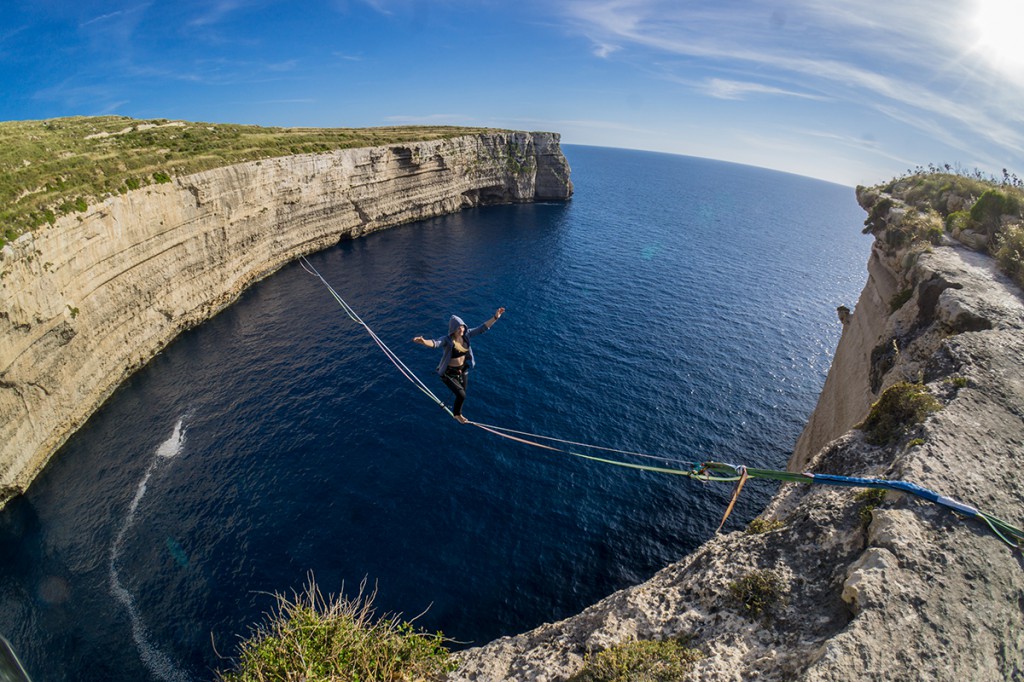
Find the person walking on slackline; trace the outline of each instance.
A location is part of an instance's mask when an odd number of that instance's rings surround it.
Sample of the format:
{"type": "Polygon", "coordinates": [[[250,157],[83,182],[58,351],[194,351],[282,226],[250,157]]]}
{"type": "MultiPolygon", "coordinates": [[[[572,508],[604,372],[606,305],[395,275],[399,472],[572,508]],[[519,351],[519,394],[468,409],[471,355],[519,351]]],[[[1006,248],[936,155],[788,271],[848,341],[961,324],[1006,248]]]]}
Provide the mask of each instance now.
{"type": "Polygon", "coordinates": [[[505,307],[499,307],[493,317],[474,329],[468,329],[462,319],[455,315],[451,316],[448,327],[448,335],[437,339],[425,339],[421,336],[414,337],[412,341],[430,348],[440,347],[442,351],[442,358],[437,368],[437,372],[447,387],[453,392],[455,399],[452,411],[454,418],[463,424],[469,422],[462,414],[462,408],[466,397],[468,373],[475,365],[470,339],[489,330],[505,311],[505,307]]]}

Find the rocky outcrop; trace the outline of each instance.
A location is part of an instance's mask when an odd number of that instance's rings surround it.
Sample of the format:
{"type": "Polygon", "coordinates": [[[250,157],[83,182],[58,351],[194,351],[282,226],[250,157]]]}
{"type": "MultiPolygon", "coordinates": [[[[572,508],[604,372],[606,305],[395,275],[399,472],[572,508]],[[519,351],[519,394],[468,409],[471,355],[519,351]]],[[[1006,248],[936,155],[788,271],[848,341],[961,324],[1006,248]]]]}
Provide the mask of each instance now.
{"type": "MultiPolygon", "coordinates": [[[[681,638],[704,654],[689,676],[694,680],[1024,680],[1024,577],[1020,551],[1004,545],[986,526],[905,494],[890,492],[880,499],[867,499],[855,489],[784,483],[762,516],[761,532],[735,532],[715,537],[691,555],[642,584],[614,594],[572,618],[461,653],[462,666],[450,680],[566,680],[582,668],[585,656],[631,640],[681,638]],[[760,586],[761,612],[750,609],[741,586],[760,586]]],[[[1024,443],[1024,298],[1016,286],[997,271],[991,259],[954,244],[892,248],[880,233],[871,253],[868,281],[844,329],[825,388],[790,463],[791,469],[912,481],[1022,526],[1024,522],[1024,475],[1019,462],[1024,443]],[[872,445],[856,427],[884,388],[904,381],[921,382],[943,407],[888,445],[872,445]]],[[[900,200],[892,198],[891,214],[877,215],[882,226],[900,220],[900,200]]],[[[877,204],[878,195],[861,201],[870,212],[877,204]]]]}
{"type": "Polygon", "coordinates": [[[24,489],[49,458],[126,377],[150,359],[182,330],[204,321],[235,299],[247,286],[294,259],[338,242],[399,224],[487,204],[568,199],[573,191],[557,134],[497,132],[436,141],[287,157],[244,163],[184,177],[101,201],[83,215],[62,217],[56,224],[25,235],[0,251],[0,504],[24,489]]]}

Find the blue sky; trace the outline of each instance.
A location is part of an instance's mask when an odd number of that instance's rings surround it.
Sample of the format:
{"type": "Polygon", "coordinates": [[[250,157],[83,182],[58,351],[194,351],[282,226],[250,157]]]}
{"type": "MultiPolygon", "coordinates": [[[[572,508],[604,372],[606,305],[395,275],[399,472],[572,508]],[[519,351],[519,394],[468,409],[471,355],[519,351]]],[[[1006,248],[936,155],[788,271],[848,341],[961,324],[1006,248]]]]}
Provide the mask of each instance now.
{"type": "Polygon", "coordinates": [[[0,24],[0,120],[105,114],[266,125],[352,127],[404,124],[448,124],[560,131],[564,143],[637,148],[721,159],[793,172],[851,185],[877,183],[916,165],[949,163],[998,175],[1005,168],[1024,176],[1024,4],[1021,0],[713,0],[331,0],[298,3],[270,0],[136,1],[4,0],[0,24]]]}

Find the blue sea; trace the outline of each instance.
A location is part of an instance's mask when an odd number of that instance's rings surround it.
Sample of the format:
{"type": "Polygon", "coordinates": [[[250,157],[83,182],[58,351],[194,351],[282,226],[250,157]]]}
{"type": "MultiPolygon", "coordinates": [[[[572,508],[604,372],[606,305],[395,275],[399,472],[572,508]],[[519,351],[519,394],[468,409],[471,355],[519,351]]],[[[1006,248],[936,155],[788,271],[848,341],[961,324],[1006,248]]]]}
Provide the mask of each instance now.
{"type": "MultiPolygon", "coordinates": [[[[365,580],[379,613],[399,613],[468,647],[566,617],[616,590],[644,580],[712,536],[731,495],[731,486],[622,468],[517,443],[456,422],[401,375],[363,329],[348,318],[320,281],[294,263],[249,289],[236,303],[200,327],[183,334],[120,388],[54,458],[28,492],[0,511],[0,628],[37,681],[207,680],[231,665],[238,643],[274,606],[273,594],[300,591],[312,575],[323,592],[355,596],[365,580]]],[[[308,259],[373,330],[445,402],[451,396],[434,372],[439,352],[411,343],[412,336],[440,337],[452,313],[478,325],[502,305],[506,316],[472,343],[477,360],[464,412],[473,421],[685,461],[715,460],[782,469],[822,387],[840,331],[834,308],[856,303],[870,246],[853,189],[793,175],[690,157],[569,145],[564,148],[577,192],[571,201],[474,209],[344,242],[308,259]]],[[[724,530],[739,530],[763,508],[775,485],[749,483],[724,530]]]]}

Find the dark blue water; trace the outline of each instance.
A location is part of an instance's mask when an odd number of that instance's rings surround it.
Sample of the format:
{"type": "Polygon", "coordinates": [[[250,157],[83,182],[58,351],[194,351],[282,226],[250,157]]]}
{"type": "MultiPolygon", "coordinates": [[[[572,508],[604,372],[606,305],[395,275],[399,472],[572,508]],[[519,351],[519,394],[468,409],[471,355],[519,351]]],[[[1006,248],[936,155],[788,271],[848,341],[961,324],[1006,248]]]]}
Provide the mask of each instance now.
{"type": "MultiPolygon", "coordinates": [[[[27,493],[0,512],[0,626],[37,680],[207,680],[272,604],[270,593],[300,589],[311,573],[325,591],[354,594],[363,578],[378,585],[378,611],[419,615],[419,625],[473,645],[566,616],[682,557],[711,535],[728,501],[730,487],[607,466],[520,445],[456,423],[402,378],[360,327],[350,322],[319,282],[294,264],[254,287],[215,319],[183,335],[124,385],[53,460],[27,493]]],[[[377,332],[441,397],[449,394],[433,373],[438,352],[409,343],[414,335],[441,336],[452,312],[477,325],[503,305],[508,314],[474,344],[477,360],[465,412],[471,419],[629,450],[782,468],[821,387],[840,331],[834,307],[857,300],[869,247],[851,189],[767,170],[670,155],[567,146],[577,194],[570,203],[487,208],[406,226],[340,245],[309,259],[377,332]]],[[[739,529],[763,506],[774,486],[749,484],[726,529],[739,529]]]]}

